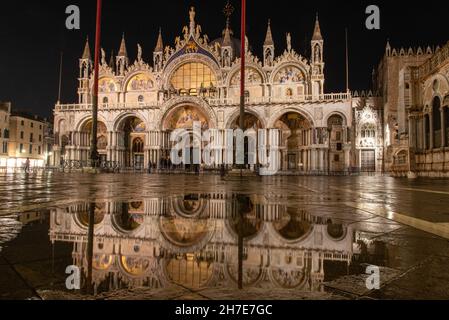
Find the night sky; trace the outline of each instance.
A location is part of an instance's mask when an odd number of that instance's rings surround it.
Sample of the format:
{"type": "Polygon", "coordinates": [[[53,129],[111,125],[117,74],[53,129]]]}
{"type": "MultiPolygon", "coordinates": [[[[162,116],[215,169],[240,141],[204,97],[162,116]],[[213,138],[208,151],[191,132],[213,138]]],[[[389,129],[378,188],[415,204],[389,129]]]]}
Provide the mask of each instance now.
{"type": "MultiPolygon", "coordinates": [[[[274,1],[248,0],[248,38],[255,54],[262,58],[262,47],[268,19],[272,19],[272,28],[277,54],[281,54],[286,47],[285,34],[291,32],[293,46],[298,53],[310,55],[310,44],[316,12],[318,12],[325,43],[326,80],[325,92],[339,92],[345,90],[345,27],[349,29],[350,73],[350,90],[359,90],[371,87],[371,72],[383,55],[386,42],[389,38],[393,47],[427,45],[444,45],[449,39],[449,30],[447,26],[448,9],[443,7],[443,2],[431,3],[427,6],[419,6],[411,1],[362,1],[358,0],[334,1],[297,1],[278,0],[274,1]],[[365,28],[365,8],[372,3],[381,8],[381,31],[370,31],[365,28]]],[[[95,0],[81,0],[35,1],[3,1],[0,8],[0,101],[12,101],[13,109],[27,111],[43,116],[50,116],[58,95],[59,62],[60,52],[64,51],[62,103],[77,102],[78,60],[82,53],[87,34],[93,50],[95,14],[95,0]],[[65,8],[73,3],[81,8],[81,30],[68,31],[65,27],[65,8]]],[[[137,43],[141,44],[145,61],[151,62],[159,28],[163,29],[164,45],[173,45],[175,37],[181,34],[182,27],[188,24],[188,10],[191,5],[196,7],[196,20],[211,40],[219,37],[225,25],[225,18],[222,11],[227,0],[170,0],[154,1],[130,0],[124,1],[104,0],[102,45],[105,49],[108,61],[112,50],[117,53],[122,33],[126,35],[128,53],[132,63],[136,57],[137,43]]],[[[239,32],[240,1],[232,0],[236,10],[232,18],[232,28],[237,36],[239,32]]]]}

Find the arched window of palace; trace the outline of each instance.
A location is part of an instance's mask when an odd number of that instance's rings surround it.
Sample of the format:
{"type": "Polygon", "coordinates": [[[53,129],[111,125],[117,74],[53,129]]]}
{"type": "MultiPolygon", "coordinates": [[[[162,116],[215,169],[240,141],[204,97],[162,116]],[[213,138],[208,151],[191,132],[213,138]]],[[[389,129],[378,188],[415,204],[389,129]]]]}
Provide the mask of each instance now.
{"type": "MultiPolygon", "coordinates": [[[[262,84],[263,80],[261,75],[256,69],[252,68],[246,68],[245,71],[245,79],[246,85],[257,85],[262,84]]],[[[236,86],[240,85],[240,81],[241,77],[240,71],[239,71],[234,74],[234,75],[231,80],[231,86],[236,86]]]]}
{"type": "Polygon", "coordinates": [[[217,83],[216,77],[213,71],[206,65],[202,63],[193,62],[191,63],[187,63],[178,68],[174,73],[171,79],[171,85],[177,90],[179,90],[186,95],[195,95],[203,88],[215,87],[217,83]]]}
{"type": "Polygon", "coordinates": [[[138,74],[131,78],[129,82],[128,81],[127,90],[129,92],[144,91],[148,91],[153,89],[154,88],[154,84],[150,76],[146,74],[138,74]]]}
{"type": "Polygon", "coordinates": [[[138,103],[143,103],[145,99],[144,100],[144,96],[140,95],[138,97],[138,103]]]}
{"type": "Polygon", "coordinates": [[[104,97],[103,100],[103,104],[106,105],[109,103],[109,99],[106,97],[104,97]]]}

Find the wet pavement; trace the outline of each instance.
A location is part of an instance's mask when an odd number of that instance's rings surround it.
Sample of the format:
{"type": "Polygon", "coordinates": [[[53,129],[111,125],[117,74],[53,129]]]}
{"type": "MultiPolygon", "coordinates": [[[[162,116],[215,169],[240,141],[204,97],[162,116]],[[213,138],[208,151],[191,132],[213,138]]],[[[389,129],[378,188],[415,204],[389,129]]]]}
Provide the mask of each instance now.
{"type": "Polygon", "coordinates": [[[354,177],[236,177],[157,175],[100,175],[51,173],[38,175],[0,175],[0,299],[175,299],[179,300],[230,299],[449,299],[449,181],[424,179],[412,180],[376,176],[354,177]],[[79,269],[81,290],[67,290],[66,283],[68,265],[79,269]],[[366,287],[368,266],[378,266],[380,273],[380,290],[371,290],[366,287]]]}

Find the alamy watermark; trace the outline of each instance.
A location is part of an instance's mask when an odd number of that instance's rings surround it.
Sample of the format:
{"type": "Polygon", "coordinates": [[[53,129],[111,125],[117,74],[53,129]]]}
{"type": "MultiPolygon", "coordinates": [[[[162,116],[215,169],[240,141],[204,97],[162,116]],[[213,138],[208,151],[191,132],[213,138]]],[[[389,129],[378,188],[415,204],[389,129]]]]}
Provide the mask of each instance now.
{"type": "Polygon", "coordinates": [[[366,288],[369,290],[379,290],[380,288],[380,268],[377,266],[369,265],[366,270],[366,275],[367,273],[368,277],[366,280],[366,288]]]}
{"type": "Polygon", "coordinates": [[[80,30],[80,8],[76,5],[68,5],[66,9],[65,13],[69,15],[66,19],[65,25],[68,30],[80,30]]]}
{"type": "Polygon", "coordinates": [[[366,8],[365,14],[369,15],[366,20],[365,25],[368,30],[380,30],[381,26],[380,17],[380,8],[376,5],[371,5],[366,8]]]}

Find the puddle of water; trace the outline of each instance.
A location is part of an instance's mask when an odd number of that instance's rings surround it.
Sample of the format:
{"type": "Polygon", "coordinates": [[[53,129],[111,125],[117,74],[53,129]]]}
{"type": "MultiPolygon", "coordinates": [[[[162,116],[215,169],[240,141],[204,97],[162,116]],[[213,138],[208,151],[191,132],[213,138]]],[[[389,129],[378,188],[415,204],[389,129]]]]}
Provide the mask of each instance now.
{"type": "Polygon", "coordinates": [[[245,291],[258,290],[275,291],[286,299],[290,298],[292,290],[306,294],[326,293],[324,283],[346,275],[363,273],[364,262],[383,266],[388,263],[388,248],[381,242],[364,240],[364,234],[348,223],[312,213],[305,209],[285,204],[281,201],[261,196],[234,194],[190,194],[182,196],[147,198],[141,201],[81,203],[67,207],[61,207],[35,213],[29,212],[3,218],[0,245],[4,249],[0,254],[0,265],[14,267],[21,275],[21,279],[1,280],[7,284],[8,293],[2,292],[4,298],[29,298],[34,295],[37,289],[69,291],[66,287],[66,267],[72,265],[80,270],[81,293],[89,290],[96,295],[126,289],[144,288],[160,292],[159,298],[169,291],[208,292],[241,289],[245,291]],[[15,291],[25,282],[31,293],[15,296],[15,291]]]}

